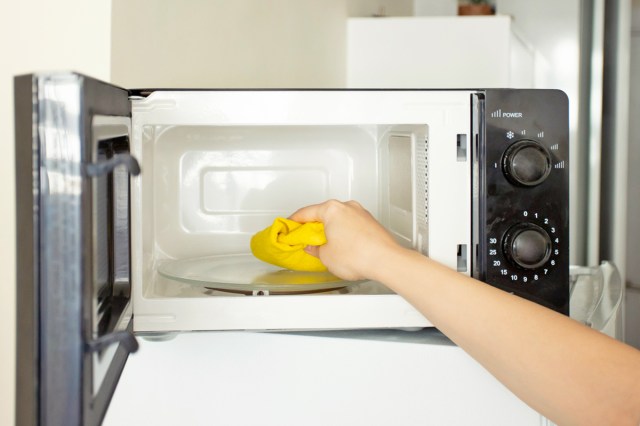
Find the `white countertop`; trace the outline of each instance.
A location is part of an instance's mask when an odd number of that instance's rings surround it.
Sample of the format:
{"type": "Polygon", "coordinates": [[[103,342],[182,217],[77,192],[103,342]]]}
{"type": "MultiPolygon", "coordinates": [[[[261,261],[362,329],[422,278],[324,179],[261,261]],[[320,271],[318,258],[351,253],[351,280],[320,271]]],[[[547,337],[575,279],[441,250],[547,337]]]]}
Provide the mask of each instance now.
{"type": "Polygon", "coordinates": [[[157,342],[140,339],[140,350],[129,358],[105,420],[104,425],[152,424],[157,425],[376,425],[459,425],[480,424],[503,425],[541,425],[541,416],[519,400],[463,351],[436,331],[388,331],[297,333],[207,332],[178,334],[173,340],[157,342]]]}

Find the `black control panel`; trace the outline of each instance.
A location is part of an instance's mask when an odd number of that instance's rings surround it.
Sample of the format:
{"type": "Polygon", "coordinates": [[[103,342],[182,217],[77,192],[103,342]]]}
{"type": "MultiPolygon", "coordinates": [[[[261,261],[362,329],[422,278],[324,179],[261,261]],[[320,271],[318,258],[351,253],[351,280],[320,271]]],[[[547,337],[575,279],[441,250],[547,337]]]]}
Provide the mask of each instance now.
{"type": "Polygon", "coordinates": [[[569,167],[568,99],[563,92],[555,90],[525,90],[495,89],[476,94],[473,104],[473,124],[476,140],[473,166],[474,186],[474,237],[476,249],[476,264],[473,272],[483,281],[565,314],[569,311],[569,167]]]}

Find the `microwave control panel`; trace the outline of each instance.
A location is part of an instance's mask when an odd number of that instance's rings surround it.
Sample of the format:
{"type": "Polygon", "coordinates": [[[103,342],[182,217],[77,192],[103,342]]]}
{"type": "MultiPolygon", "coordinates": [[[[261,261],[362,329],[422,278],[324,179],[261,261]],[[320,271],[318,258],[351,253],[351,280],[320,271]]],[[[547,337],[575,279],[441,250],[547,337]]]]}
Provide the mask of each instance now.
{"type": "Polygon", "coordinates": [[[569,305],[569,165],[568,100],[563,92],[555,90],[519,90],[497,89],[484,91],[474,99],[473,124],[476,141],[474,161],[474,198],[476,258],[475,273],[483,281],[568,315],[569,305]]]}

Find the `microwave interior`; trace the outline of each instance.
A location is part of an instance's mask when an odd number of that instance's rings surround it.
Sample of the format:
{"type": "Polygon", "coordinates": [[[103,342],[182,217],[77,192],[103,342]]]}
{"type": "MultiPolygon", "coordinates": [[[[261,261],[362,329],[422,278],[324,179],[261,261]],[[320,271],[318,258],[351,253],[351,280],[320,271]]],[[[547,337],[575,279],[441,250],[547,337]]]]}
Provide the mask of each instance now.
{"type": "MultiPolygon", "coordinates": [[[[186,92],[153,92],[149,97],[133,102],[132,155],[138,159],[143,173],[131,180],[132,236],[132,272],[135,328],[139,331],[224,328],[300,328],[302,312],[291,313],[292,325],[281,324],[282,318],[269,327],[267,317],[288,316],[281,310],[293,303],[326,304],[333,300],[352,297],[353,306],[367,305],[366,296],[376,296],[375,304],[399,297],[378,282],[345,282],[330,274],[286,271],[260,261],[250,254],[250,237],[271,224],[276,217],[287,217],[300,207],[330,199],[357,200],[376,217],[401,244],[437,258],[464,273],[469,273],[468,257],[469,189],[466,141],[469,124],[469,93],[453,97],[436,94],[447,101],[423,99],[424,105],[416,109],[415,96],[400,92],[385,106],[385,102],[372,103],[365,93],[321,92],[294,94],[287,92],[186,92]],[[448,190],[462,185],[462,191],[445,191],[448,207],[440,212],[429,210],[429,178],[438,170],[453,175],[448,190]],[[434,240],[430,228],[430,214],[453,217],[458,212],[462,239],[451,238],[453,232],[434,240]],[[430,116],[436,118],[436,137],[448,132],[446,145],[441,148],[430,146],[430,116]],[[446,112],[452,105],[461,109],[460,123],[447,123],[446,112]],[[429,157],[441,149],[448,154],[430,167],[429,157]],[[256,324],[245,323],[244,310],[254,310],[256,324]],[[336,105],[346,106],[350,108],[336,112],[336,105]]],[[[324,324],[320,318],[314,328],[343,328],[324,324]]],[[[371,326],[395,325],[384,320],[371,326]]]]}

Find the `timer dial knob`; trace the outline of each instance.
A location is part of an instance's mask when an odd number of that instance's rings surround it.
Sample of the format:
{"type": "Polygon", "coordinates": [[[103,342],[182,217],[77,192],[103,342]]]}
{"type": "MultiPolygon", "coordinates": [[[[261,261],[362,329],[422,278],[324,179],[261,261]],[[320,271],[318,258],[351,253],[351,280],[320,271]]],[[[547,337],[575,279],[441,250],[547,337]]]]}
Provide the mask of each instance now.
{"type": "Polygon", "coordinates": [[[551,157],[546,148],[536,141],[530,140],[521,140],[514,143],[505,151],[502,161],[503,171],[505,175],[512,183],[527,186],[535,186],[543,182],[548,176],[551,170],[551,157]]]}
{"type": "Polygon", "coordinates": [[[526,269],[535,269],[544,265],[550,259],[552,248],[552,243],[548,233],[543,228],[531,223],[523,223],[514,226],[507,232],[503,241],[503,249],[507,258],[520,267],[526,269]]]}

